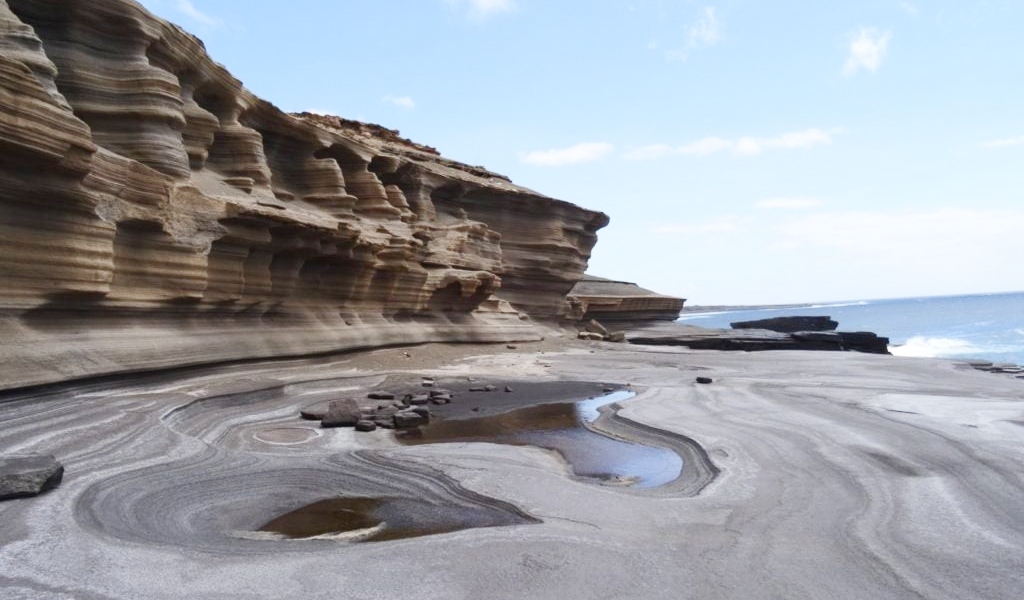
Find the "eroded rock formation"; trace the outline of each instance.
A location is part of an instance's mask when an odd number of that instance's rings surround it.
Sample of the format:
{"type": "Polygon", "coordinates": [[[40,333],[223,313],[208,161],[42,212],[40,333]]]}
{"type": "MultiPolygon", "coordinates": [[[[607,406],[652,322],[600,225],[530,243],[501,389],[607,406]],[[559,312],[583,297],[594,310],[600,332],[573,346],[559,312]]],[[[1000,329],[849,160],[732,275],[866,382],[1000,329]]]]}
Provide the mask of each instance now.
{"type": "Polygon", "coordinates": [[[0,0],[0,269],[0,388],[99,374],[227,360],[304,354],[398,343],[530,339],[539,335],[529,319],[554,319],[564,312],[565,296],[583,272],[605,215],[537,194],[483,169],[452,162],[383,128],[328,117],[286,114],[250,93],[220,65],[208,58],[201,41],[128,0],[0,0]]]}
{"type": "Polygon", "coordinates": [[[583,320],[595,319],[602,322],[621,321],[647,321],[656,320],[673,321],[678,318],[684,304],[685,299],[660,294],[640,287],[634,283],[611,280],[593,276],[585,275],[570,291],[569,297],[575,309],[583,320]]]}

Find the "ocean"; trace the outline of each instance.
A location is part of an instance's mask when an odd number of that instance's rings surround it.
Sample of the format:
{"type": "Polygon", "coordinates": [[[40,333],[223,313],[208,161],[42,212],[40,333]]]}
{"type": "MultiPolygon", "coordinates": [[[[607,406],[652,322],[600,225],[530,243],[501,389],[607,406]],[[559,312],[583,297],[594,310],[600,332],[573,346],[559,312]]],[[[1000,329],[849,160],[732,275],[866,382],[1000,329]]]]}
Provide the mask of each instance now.
{"type": "Polygon", "coordinates": [[[854,301],[809,305],[793,308],[771,308],[703,313],[684,313],[678,322],[710,328],[729,328],[730,322],[794,315],[827,315],[839,322],[839,331],[870,331],[890,339],[890,350],[894,355],[905,356],[973,359],[1024,365],[1024,292],[1009,293],[854,301]]]}

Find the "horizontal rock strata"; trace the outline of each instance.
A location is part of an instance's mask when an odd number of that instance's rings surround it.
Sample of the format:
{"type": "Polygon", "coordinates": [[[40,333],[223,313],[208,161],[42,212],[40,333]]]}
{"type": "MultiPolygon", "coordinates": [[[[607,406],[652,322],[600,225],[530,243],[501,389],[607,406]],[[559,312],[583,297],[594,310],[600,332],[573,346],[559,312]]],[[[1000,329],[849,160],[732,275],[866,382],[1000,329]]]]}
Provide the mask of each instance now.
{"type": "Polygon", "coordinates": [[[801,331],[786,333],[764,329],[718,329],[697,327],[675,323],[651,324],[633,323],[626,333],[627,340],[634,344],[670,346],[679,346],[702,350],[748,351],[785,350],[855,351],[876,354],[889,354],[888,339],[871,332],[801,331]]]}
{"type": "Polygon", "coordinates": [[[568,294],[580,317],[587,320],[594,319],[601,322],[614,321],[674,320],[678,318],[686,299],[662,295],[640,287],[634,283],[610,280],[588,275],[584,275],[568,294]]]}
{"type": "Polygon", "coordinates": [[[199,40],[128,0],[0,0],[0,253],[0,339],[0,388],[106,373],[248,358],[304,354],[401,343],[533,339],[539,334],[524,318],[549,319],[564,313],[566,294],[583,272],[605,215],[539,195],[486,170],[450,161],[383,128],[314,115],[288,115],[250,93],[220,65],[209,58],[199,40]]]}

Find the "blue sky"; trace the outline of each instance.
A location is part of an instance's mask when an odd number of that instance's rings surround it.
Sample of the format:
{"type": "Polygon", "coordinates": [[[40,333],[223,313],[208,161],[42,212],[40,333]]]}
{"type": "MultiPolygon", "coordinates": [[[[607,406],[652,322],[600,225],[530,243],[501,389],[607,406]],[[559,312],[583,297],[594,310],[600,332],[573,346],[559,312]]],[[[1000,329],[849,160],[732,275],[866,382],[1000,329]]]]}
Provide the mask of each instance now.
{"type": "Polygon", "coordinates": [[[591,261],[592,274],[628,280],[700,304],[802,302],[1024,290],[1024,2],[1017,0],[816,1],[520,0],[306,0],[284,4],[276,0],[144,0],[143,5],[204,39],[210,54],[257,94],[287,111],[317,111],[383,124],[452,158],[506,174],[522,186],[610,214],[591,261]]]}

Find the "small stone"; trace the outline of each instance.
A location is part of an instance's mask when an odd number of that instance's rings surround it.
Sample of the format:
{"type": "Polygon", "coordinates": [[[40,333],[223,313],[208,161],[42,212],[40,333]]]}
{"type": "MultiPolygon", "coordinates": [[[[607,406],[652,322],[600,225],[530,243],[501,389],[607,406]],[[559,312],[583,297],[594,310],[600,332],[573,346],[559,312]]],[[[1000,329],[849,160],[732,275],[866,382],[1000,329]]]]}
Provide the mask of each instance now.
{"type": "Polygon", "coordinates": [[[15,498],[34,496],[57,486],[61,482],[64,471],[64,466],[51,455],[31,454],[0,456],[0,500],[15,498]]]}
{"type": "Polygon", "coordinates": [[[587,331],[580,331],[577,336],[579,340],[597,341],[601,341],[605,338],[601,334],[593,332],[587,331]]]}
{"type": "Polygon", "coordinates": [[[395,394],[390,392],[382,391],[375,391],[367,394],[367,399],[382,400],[391,400],[395,399],[395,394]]]}
{"type": "Polygon", "coordinates": [[[516,349],[518,348],[517,345],[513,344],[507,344],[506,347],[508,349],[516,349]]]}
{"type": "Polygon", "coordinates": [[[625,332],[619,331],[614,332],[610,332],[608,335],[607,340],[611,342],[621,343],[626,341],[626,336],[625,332]]]}
{"type": "Polygon", "coordinates": [[[474,412],[478,412],[481,410],[480,407],[474,407],[470,409],[472,410],[470,411],[474,412]]]}
{"type": "Polygon", "coordinates": [[[435,381],[431,379],[424,379],[420,384],[424,387],[432,387],[435,385],[435,381]]]}
{"type": "Polygon", "coordinates": [[[427,404],[430,400],[430,396],[426,394],[421,394],[413,396],[409,399],[409,404],[413,406],[421,406],[427,404]]]}
{"type": "Polygon", "coordinates": [[[416,412],[410,410],[396,413],[393,418],[395,429],[408,429],[417,427],[426,423],[427,422],[427,418],[416,412]]]}
{"type": "Polygon", "coordinates": [[[451,402],[451,398],[448,396],[438,396],[430,398],[430,402],[435,405],[440,405],[447,404],[451,402]]]}
{"type": "Polygon", "coordinates": [[[604,393],[608,393],[616,391],[614,387],[605,385],[607,386],[603,386],[602,390],[604,393]]]}
{"type": "Polygon", "coordinates": [[[471,392],[494,392],[497,388],[491,384],[486,384],[488,385],[470,387],[469,390],[471,392]]]}
{"type": "Polygon", "coordinates": [[[374,431],[377,427],[377,424],[373,421],[364,419],[359,421],[355,424],[355,428],[357,431],[366,432],[374,431]]]}
{"type": "Polygon", "coordinates": [[[431,398],[441,396],[447,396],[451,398],[453,394],[450,390],[438,388],[429,391],[429,395],[431,398]]]}
{"type": "Polygon", "coordinates": [[[360,420],[362,416],[361,409],[356,399],[350,398],[330,402],[326,413],[321,422],[321,427],[328,428],[334,427],[353,426],[360,420]]]}
{"type": "Polygon", "coordinates": [[[705,377],[701,376],[703,377],[698,377],[696,378],[696,382],[700,384],[710,384],[714,381],[709,377],[705,377]]]}
{"type": "Polygon", "coordinates": [[[504,390],[506,393],[510,393],[513,391],[511,387],[506,385],[504,389],[504,390]]]}

